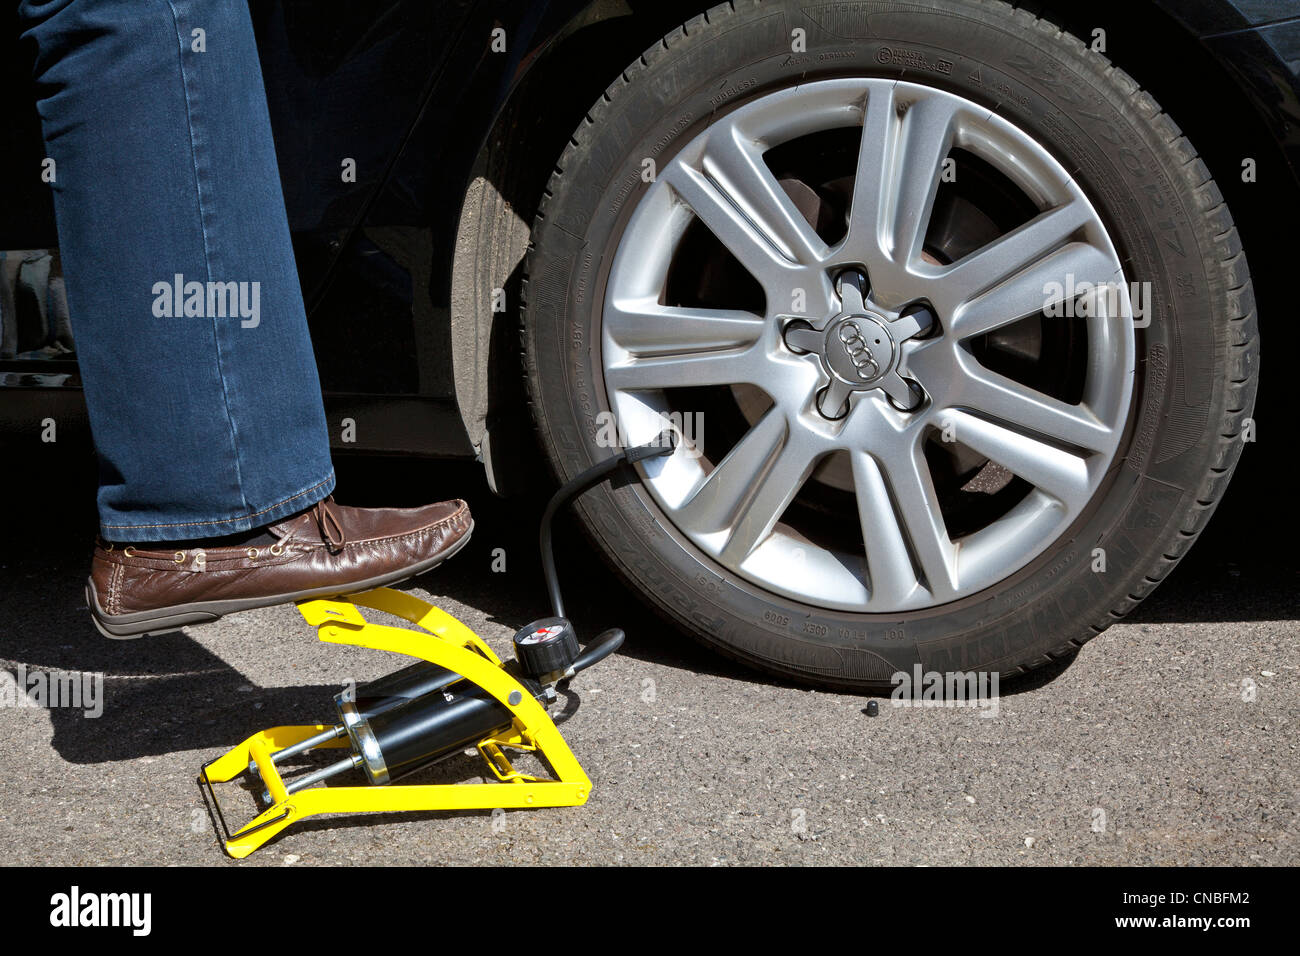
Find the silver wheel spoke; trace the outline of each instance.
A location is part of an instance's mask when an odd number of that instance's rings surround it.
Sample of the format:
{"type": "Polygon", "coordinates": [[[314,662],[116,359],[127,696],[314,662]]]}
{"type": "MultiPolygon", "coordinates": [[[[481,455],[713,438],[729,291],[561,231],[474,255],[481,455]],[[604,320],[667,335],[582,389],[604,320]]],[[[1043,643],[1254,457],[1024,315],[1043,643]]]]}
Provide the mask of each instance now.
{"type": "Polygon", "coordinates": [[[740,129],[730,124],[711,131],[703,161],[703,170],[722,193],[784,258],[805,265],[819,263],[826,258],[828,248],[771,173],[764,162],[758,144],[749,142],[740,129]]]}
{"type": "Polygon", "coordinates": [[[858,512],[866,555],[872,603],[882,606],[895,606],[903,602],[918,584],[903,530],[899,524],[890,493],[876,460],[866,452],[854,451],[851,456],[858,512]]]}
{"type": "Polygon", "coordinates": [[[960,405],[1037,434],[1092,452],[1108,450],[1114,443],[1113,431],[1083,406],[1070,405],[982,367],[975,359],[959,350],[959,366],[963,373],[950,394],[956,396],[960,405]]]}
{"type": "Polygon", "coordinates": [[[765,539],[811,471],[812,459],[806,447],[790,439],[790,431],[783,415],[775,409],[768,412],[740,441],[676,514],[684,526],[703,536],[716,536],[717,553],[724,562],[739,564],[765,539]]]}
{"type": "Polygon", "coordinates": [[[1063,288],[1071,277],[1074,284],[1109,282],[1117,272],[1113,259],[1089,243],[1067,241],[1085,222],[1083,205],[1077,201],[1045,213],[936,274],[935,287],[930,296],[942,313],[952,316],[951,333],[959,339],[981,334],[1042,311],[1056,296],[1048,294],[1057,284],[1063,288]]]}
{"type": "Polygon", "coordinates": [[[892,88],[873,88],[867,98],[857,172],[845,245],[864,259],[871,279],[873,299],[887,303],[908,298],[906,269],[919,258],[945,159],[953,142],[955,110],[951,100],[930,97],[910,105],[900,118],[892,88]]]}
{"type": "Polygon", "coordinates": [[[605,315],[606,327],[616,342],[634,355],[658,355],[745,347],[754,344],[762,334],[764,323],[760,317],[742,311],[662,306],[654,298],[645,297],[631,300],[617,299],[608,304],[605,315]]]}
{"type": "MultiPolygon", "coordinates": [[[[727,126],[711,131],[697,165],[676,161],[663,171],[661,178],[765,289],[771,302],[787,300],[792,280],[810,266],[822,262],[828,253],[827,247],[767,169],[756,144],[747,143],[738,128],[727,126]]],[[[811,281],[803,282],[807,295],[814,295],[811,281]]]]}
{"type": "Polygon", "coordinates": [[[787,264],[764,235],[731,204],[721,190],[701,172],[683,164],[679,166],[671,166],[662,177],[718,239],[759,282],[765,284],[771,281],[776,273],[786,268],[787,264]]]}
{"type": "Polygon", "coordinates": [[[705,352],[688,353],[627,360],[605,368],[605,384],[611,389],[632,391],[704,385],[761,384],[766,364],[756,347],[745,351],[705,352]]]}
{"type": "Polygon", "coordinates": [[[940,427],[949,428],[957,441],[1000,465],[1063,503],[1072,511],[1082,506],[1087,496],[1089,484],[1088,468],[1083,458],[1007,427],[957,410],[947,410],[939,418],[940,427]]]}
{"type": "Polygon", "coordinates": [[[884,459],[886,474],[901,526],[925,578],[926,586],[936,600],[950,599],[958,590],[956,570],[956,550],[947,533],[928,464],[919,441],[908,438],[896,453],[884,459]]]}

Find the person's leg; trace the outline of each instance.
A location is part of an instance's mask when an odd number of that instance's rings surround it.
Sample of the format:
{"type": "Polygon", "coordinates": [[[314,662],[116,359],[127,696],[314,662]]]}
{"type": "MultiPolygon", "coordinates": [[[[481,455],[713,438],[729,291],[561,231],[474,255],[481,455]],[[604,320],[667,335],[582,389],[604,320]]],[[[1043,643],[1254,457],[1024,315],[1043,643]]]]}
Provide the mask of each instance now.
{"type": "Polygon", "coordinates": [[[413,509],[364,509],[337,505],[330,496],[334,481],[317,375],[294,263],[251,23],[244,0],[23,0],[24,35],[35,42],[39,107],[47,149],[55,164],[55,206],[72,328],[102,474],[99,504],[104,542],[95,548],[86,601],[101,631],[122,638],[215,619],[232,611],[389,585],[434,567],[466,544],[473,526],[467,505],[459,499],[413,509]]]}
{"type": "Polygon", "coordinates": [[[25,0],[20,7],[26,37],[35,43],[39,108],[48,156],[55,161],[54,197],[68,302],[94,439],[101,459],[100,517],[102,537],[118,543],[194,539],[245,531],[302,510],[332,493],[334,479],[319,386],[290,240],[252,26],[244,2],[25,0]]]}

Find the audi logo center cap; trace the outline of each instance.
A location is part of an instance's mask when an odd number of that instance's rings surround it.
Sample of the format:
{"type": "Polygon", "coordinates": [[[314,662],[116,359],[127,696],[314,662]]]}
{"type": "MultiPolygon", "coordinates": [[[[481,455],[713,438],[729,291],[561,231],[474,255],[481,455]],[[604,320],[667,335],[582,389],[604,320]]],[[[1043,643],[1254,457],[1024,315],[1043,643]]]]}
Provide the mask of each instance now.
{"type": "Polygon", "coordinates": [[[837,377],[848,384],[858,387],[868,386],[877,381],[891,368],[894,354],[894,344],[883,321],[867,316],[849,316],[831,325],[828,329],[825,346],[825,357],[828,368],[837,377]]]}

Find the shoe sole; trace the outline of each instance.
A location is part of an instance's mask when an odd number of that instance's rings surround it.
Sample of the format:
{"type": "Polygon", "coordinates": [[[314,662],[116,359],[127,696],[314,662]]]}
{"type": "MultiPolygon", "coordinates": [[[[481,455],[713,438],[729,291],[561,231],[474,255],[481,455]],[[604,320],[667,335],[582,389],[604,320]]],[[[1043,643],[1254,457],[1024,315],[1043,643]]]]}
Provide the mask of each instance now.
{"type": "Polygon", "coordinates": [[[118,640],[136,639],[179,629],[183,626],[210,623],[232,613],[313,599],[343,596],[403,582],[435,568],[467,546],[475,525],[472,519],[469,528],[451,547],[421,563],[382,575],[345,585],[343,590],[334,585],[267,597],[200,602],[153,610],[111,616],[102,609],[92,580],[87,579],[86,602],[97,630],[107,638],[118,640]]]}

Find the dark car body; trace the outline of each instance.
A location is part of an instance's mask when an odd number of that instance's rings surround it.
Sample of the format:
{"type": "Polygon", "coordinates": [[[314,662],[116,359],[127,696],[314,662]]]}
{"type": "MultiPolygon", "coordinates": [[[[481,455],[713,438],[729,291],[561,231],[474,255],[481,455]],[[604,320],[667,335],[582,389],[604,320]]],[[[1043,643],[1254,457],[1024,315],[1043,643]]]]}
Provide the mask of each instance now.
{"type": "MultiPolygon", "coordinates": [[[[707,6],[690,0],[370,0],[252,0],[286,201],[329,415],[340,450],[483,458],[495,486],[506,487],[531,439],[518,363],[517,310],[528,230],[543,187],[568,137],[606,85],[642,50],[707,6]],[[356,182],[341,181],[343,160],[356,160],[356,182]],[[356,421],[355,441],[343,441],[340,421],[356,421]]],[[[1132,0],[1091,4],[1041,3],[1032,6],[1087,38],[1102,29],[1107,55],[1149,89],[1189,135],[1220,183],[1236,216],[1258,283],[1265,341],[1294,335],[1268,319],[1268,301],[1281,301],[1285,256],[1276,239],[1278,216],[1294,215],[1300,160],[1300,4],[1289,0],[1132,0]],[[1242,181],[1246,159],[1255,160],[1256,181],[1242,181]]],[[[30,80],[31,51],[23,45],[11,11],[0,39],[7,109],[0,125],[0,249],[44,249],[57,245],[50,194],[38,174],[43,153],[30,80]]],[[[36,342],[18,342],[17,356],[0,361],[0,427],[12,437],[34,441],[44,417],[77,420],[82,406],[74,357],[39,353],[36,342]]]]}

